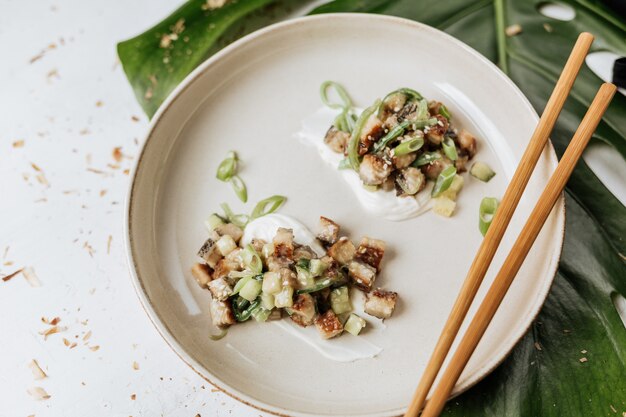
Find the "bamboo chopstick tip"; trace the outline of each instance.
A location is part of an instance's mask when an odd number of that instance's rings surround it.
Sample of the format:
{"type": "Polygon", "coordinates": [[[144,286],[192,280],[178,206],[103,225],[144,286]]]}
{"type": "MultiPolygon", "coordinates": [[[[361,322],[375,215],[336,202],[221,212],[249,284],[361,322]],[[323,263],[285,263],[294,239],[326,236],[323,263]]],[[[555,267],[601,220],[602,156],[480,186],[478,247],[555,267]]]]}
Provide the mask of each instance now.
{"type": "Polygon", "coordinates": [[[593,34],[589,32],[581,32],[578,38],[579,41],[583,41],[587,43],[591,43],[593,42],[595,38],[593,34]]]}

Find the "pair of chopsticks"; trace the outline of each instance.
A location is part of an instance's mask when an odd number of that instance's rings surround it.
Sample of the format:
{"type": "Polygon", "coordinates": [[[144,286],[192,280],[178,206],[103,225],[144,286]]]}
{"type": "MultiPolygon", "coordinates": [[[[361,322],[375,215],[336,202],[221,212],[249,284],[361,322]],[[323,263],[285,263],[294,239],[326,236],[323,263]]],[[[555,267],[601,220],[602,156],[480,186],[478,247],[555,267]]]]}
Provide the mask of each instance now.
{"type": "MultiPolygon", "coordinates": [[[[455,339],[480,286],[539,158],[589,50],[594,38],[590,33],[581,33],[578,38],[526,149],[471,266],[457,298],[407,411],[404,417],[417,417],[455,339]]],[[[577,162],[604,114],[616,90],[614,84],[604,83],[600,88],[555,170],[476,313],[422,413],[421,417],[435,417],[440,414],[454,386],[495,314],[535,240],[561,193],[577,162]]]]}

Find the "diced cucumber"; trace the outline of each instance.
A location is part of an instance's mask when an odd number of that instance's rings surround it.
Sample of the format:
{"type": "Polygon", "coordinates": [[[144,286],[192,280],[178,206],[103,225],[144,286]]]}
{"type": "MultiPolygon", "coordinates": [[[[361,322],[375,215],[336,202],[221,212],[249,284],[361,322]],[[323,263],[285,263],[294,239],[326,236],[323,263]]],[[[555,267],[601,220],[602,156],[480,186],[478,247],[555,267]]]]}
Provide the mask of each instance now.
{"type": "Polygon", "coordinates": [[[338,315],[344,313],[352,311],[352,306],[350,300],[349,294],[349,290],[347,286],[342,286],[331,291],[330,298],[331,307],[334,313],[338,315]]]}
{"type": "Polygon", "coordinates": [[[445,217],[451,217],[456,207],[456,202],[446,197],[441,196],[433,199],[434,203],[433,210],[435,213],[445,217]]]}
{"type": "Polygon", "coordinates": [[[324,273],[328,266],[325,262],[320,259],[313,259],[310,261],[309,270],[313,277],[317,277],[322,275],[324,273]]]}
{"type": "Polygon", "coordinates": [[[293,297],[294,289],[290,286],[285,286],[279,293],[275,295],[274,299],[275,305],[278,308],[293,307],[293,297]]]}
{"type": "Polygon", "coordinates": [[[264,309],[269,310],[273,309],[275,307],[274,296],[274,295],[263,292],[261,294],[261,305],[264,309]]]}
{"type": "Polygon", "coordinates": [[[239,279],[235,285],[233,289],[233,295],[238,294],[245,285],[253,278],[250,274],[239,279]]]}
{"type": "Polygon", "coordinates": [[[266,272],[263,277],[262,292],[269,294],[274,295],[278,293],[282,290],[281,277],[279,273],[275,272],[266,272]]]}
{"type": "Polygon", "coordinates": [[[236,249],[237,245],[234,240],[230,235],[222,235],[216,243],[218,249],[222,255],[222,256],[226,256],[236,249]]]}
{"type": "Polygon", "coordinates": [[[457,196],[463,187],[464,183],[463,177],[457,174],[454,178],[449,188],[441,193],[439,197],[445,197],[451,200],[456,201],[457,196]]]}
{"type": "Polygon", "coordinates": [[[297,278],[301,289],[307,289],[311,288],[315,286],[315,282],[313,277],[311,273],[307,270],[301,267],[296,266],[297,278]]]}
{"type": "Polygon", "coordinates": [[[475,162],[472,166],[470,170],[470,174],[474,177],[484,182],[487,182],[497,174],[491,169],[491,167],[485,163],[481,162],[475,162]]]}
{"type": "Polygon", "coordinates": [[[260,293],[261,293],[262,285],[260,281],[254,279],[250,279],[240,290],[239,295],[243,298],[251,302],[255,300],[260,293]]]}
{"type": "Polygon", "coordinates": [[[213,231],[214,229],[220,225],[224,224],[224,223],[223,219],[219,216],[217,214],[213,213],[205,220],[205,224],[207,228],[209,231],[213,231]]]}
{"type": "Polygon", "coordinates": [[[350,333],[356,337],[366,325],[366,321],[362,318],[355,314],[350,314],[349,318],[344,325],[344,330],[350,333]]]}

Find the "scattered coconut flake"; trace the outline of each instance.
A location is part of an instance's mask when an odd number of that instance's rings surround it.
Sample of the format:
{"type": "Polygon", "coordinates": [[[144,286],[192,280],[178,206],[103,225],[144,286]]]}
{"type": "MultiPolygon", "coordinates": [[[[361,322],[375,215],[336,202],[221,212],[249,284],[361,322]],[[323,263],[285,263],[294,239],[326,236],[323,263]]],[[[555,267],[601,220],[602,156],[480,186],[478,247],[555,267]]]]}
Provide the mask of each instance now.
{"type": "Polygon", "coordinates": [[[54,326],[40,332],[38,333],[44,336],[44,340],[47,340],[48,336],[65,331],[67,329],[66,327],[58,326],[54,326]]]}
{"type": "Polygon", "coordinates": [[[106,195],[107,191],[106,189],[102,189],[101,191],[100,189],[99,196],[102,197],[105,195],[106,195]]]}
{"type": "Polygon", "coordinates": [[[129,169],[124,169],[123,172],[124,175],[129,175],[130,171],[129,169]]]}
{"type": "Polygon", "coordinates": [[[537,342],[534,343],[535,348],[539,351],[542,351],[542,349],[541,345],[537,342]]]}
{"type": "Polygon", "coordinates": [[[226,4],[227,0],[206,0],[206,2],[201,6],[202,10],[211,10],[223,7],[226,4]]]}
{"type": "Polygon", "coordinates": [[[617,410],[615,408],[611,403],[610,406],[610,407],[613,412],[613,413],[617,413],[617,410]]]}
{"type": "Polygon", "coordinates": [[[546,32],[551,33],[553,32],[553,28],[549,23],[545,23],[544,22],[543,27],[546,31],[546,32]]]}
{"type": "Polygon", "coordinates": [[[34,378],[37,380],[45,379],[48,375],[44,372],[35,359],[33,359],[29,362],[28,366],[32,373],[34,378]]]}
{"type": "Polygon", "coordinates": [[[41,283],[33,268],[31,267],[26,267],[22,269],[22,274],[31,287],[41,287],[41,283]]]}
{"type": "Polygon", "coordinates": [[[46,76],[48,82],[50,82],[53,78],[60,79],[60,77],[57,69],[55,68],[54,68],[48,72],[46,76]]]}
{"type": "Polygon", "coordinates": [[[69,347],[71,343],[70,342],[68,339],[64,338],[62,339],[65,346],[69,347]]]}
{"type": "Polygon", "coordinates": [[[584,363],[588,361],[589,360],[585,357],[583,357],[579,359],[579,362],[584,363]]]}
{"type": "Polygon", "coordinates": [[[88,128],[84,128],[79,131],[80,136],[81,135],[87,135],[91,133],[89,129],[88,128]]]}
{"type": "Polygon", "coordinates": [[[139,365],[135,360],[132,365],[132,368],[135,370],[139,370],[139,365]]]}
{"type": "Polygon", "coordinates": [[[22,139],[18,140],[17,140],[12,143],[13,148],[22,148],[24,145],[25,141],[22,139]]]}
{"type": "Polygon", "coordinates": [[[100,346],[98,345],[94,346],[89,347],[90,350],[95,352],[95,351],[99,350],[100,346]]]}
{"type": "Polygon", "coordinates": [[[508,37],[512,37],[517,35],[522,32],[522,26],[518,24],[513,24],[515,25],[508,26],[505,30],[505,32],[508,37]]]}
{"type": "Polygon", "coordinates": [[[107,254],[110,254],[110,251],[113,237],[111,236],[113,235],[109,235],[107,241],[107,254]]]}
{"type": "Polygon", "coordinates": [[[88,341],[92,334],[92,331],[91,330],[89,331],[83,336],[82,340],[84,341],[88,341]]]}
{"type": "Polygon", "coordinates": [[[42,388],[40,387],[32,387],[27,390],[28,394],[30,394],[35,400],[39,401],[43,400],[47,400],[52,397],[42,388]]]}
{"type": "Polygon", "coordinates": [[[118,146],[113,149],[112,155],[114,159],[116,162],[120,162],[122,160],[123,156],[123,154],[121,150],[122,148],[118,146]]]}
{"type": "Polygon", "coordinates": [[[98,107],[102,107],[104,103],[102,102],[104,101],[99,100],[97,102],[96,100],[95,106],[98,107]]]}
{"type": "Polygon", "coordinates": [[[582,355],[583,354],[586,354],[587,352],[587,350],[581,350],[582,355]]]}
{"type": "Polygon", "coordinates": [[[42,169],[36,164],[32,162],[31,161],[31,166],[34,170],[38,172],[42,172],[42,169]]]}
{"type": "Polygon", "coordinates": [[[132,121],[135,122],[139,122],[140,120],[140,118],[138,116],[134,115],[132,115],[131,118],[132,121]]]}
{"type": "Polygon", "coordinates": [[[8,281],[20,273],[23,272],[23,269],[20,269],[8,275],[2,277],[2,281],[6,282],[7,281],[8,281]]]}
{"type": "Polygon", "coordinates": [[[136,400],[136,394],[131,394],[131,397],[130,395],[131,400],[136,400]]]}

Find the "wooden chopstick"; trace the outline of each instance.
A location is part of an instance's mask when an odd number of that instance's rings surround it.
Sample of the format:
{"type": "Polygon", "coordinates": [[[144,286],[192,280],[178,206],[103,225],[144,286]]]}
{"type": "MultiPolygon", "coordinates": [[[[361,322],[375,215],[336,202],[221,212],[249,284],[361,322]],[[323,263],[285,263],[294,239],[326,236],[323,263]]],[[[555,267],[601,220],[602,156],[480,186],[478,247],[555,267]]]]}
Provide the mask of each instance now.
{"type": "Polygon", "coordinates": [[[441,334],[404,417],[416,417],[421,409],[433,383],[444,361],[481,284],[532,173],[565,102],[594,38],[590,33],[585,32],[580,34],[549,99],[543,113],[500,204],[487,233],[481,244],[470,268],[441,334]]]}
{"type": "Polygon", "coordinates": [[[432,396],[426,405],[421,417],[435,417],[440,414],[453,388],[501,303],[535,240],[565,186],[565,185],[616,91],[615,85],[606,82],[601,87],[573,137],[562,158],[513,246],[468,328],[432,396]]]}

